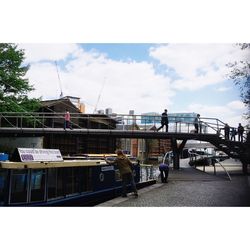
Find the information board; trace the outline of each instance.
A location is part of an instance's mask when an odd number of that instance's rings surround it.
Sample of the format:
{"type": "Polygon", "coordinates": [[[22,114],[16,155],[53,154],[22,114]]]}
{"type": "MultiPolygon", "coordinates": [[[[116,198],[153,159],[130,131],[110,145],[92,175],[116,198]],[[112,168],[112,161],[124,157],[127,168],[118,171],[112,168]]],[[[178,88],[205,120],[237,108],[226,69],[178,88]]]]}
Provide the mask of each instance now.
{"type": "Polygon", "coordinates": [[[51,161],[63,161],[63,159],[61,153],[59,149],[43,149],[25,148],[18,148],[18,152],[20,156],[21,161],[24,162],[51,161]]]}

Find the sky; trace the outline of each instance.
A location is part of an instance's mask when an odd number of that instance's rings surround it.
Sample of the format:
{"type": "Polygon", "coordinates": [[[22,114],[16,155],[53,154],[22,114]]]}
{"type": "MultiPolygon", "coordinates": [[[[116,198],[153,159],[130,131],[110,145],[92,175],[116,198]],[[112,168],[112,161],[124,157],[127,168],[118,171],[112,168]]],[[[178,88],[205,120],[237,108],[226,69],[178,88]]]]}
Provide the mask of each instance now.
{"type": "Polygon", "coordinates": [[[161,113],[167,108],[169,113],[184,112],[193,112],[198,113],[203,117],[210,117],[217,118],[233,126],[237,126],[239,122],[247,124],[242,115],[247,111],[241,100],[239,88],[228,78],[229,70],[226,63],[243,60],[249,55],[247,50],[241,50],[233,43],[166,43],[162,44],[146,43],[50,43],[20,43],[18,47],[25,50],[25,63],[29,64],[30,68],[26,76],[35,89],[30,96],[35,97],[40,97],[44,100],[58,99],[62,90],[64,96],[72,96],[79,97],[86,107],[86,113],[91,113],[101,109],[112,108],[113,113],[128,114],[129,110],[134,110],[136,114],[151,112],[161,113]],[[59,73],[59,79],[57,73],[57,68],[59,73]]]}

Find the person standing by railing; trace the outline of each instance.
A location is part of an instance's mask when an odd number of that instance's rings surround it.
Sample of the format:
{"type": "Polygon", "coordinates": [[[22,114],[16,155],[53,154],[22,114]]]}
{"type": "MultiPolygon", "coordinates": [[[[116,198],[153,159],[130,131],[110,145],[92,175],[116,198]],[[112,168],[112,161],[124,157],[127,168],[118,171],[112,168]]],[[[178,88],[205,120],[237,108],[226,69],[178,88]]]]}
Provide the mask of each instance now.
{"type": "Polygon", "coordinates": [[[244,128],[241,124],[242,123],[239,123],[238,130],[238,141],[243,142],[243,138],[244,128]]]}
{"type": "Polygon", "coordinates": [[[197,114],[197,115],[194,121],[195,133],[197,133],[201,132],[200,121],[200,114],[197,114]]]}
{"type": "Polygon", "coordinates": [[[234,141],[235,141],[235,137],[237,133],[236,128],[232,127],[231,130],[231,140],[234,141]]]}
{"type": "Polygon", "coordinates": [[[166,128],[166,132],[168,132],[168,124],[169,124],[167,111],[168,111],[166,108],[162,114],[161,119],[161,126],[156,130],[158,131],[165,126],[166,128]]]}
{"type": "Polygon", "coordinates": [[[226,123],[224,127],[225,137],[226,140],[229,140],[230,128],[228,124],[226,123]]]}

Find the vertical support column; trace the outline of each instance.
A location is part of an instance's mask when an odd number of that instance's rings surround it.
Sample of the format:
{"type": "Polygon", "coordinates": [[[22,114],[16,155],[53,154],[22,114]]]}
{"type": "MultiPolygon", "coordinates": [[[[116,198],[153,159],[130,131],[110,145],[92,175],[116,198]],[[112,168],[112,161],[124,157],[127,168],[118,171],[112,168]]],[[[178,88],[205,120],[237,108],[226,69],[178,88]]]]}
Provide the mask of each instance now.
{"type": "Polygon", "coordinates": [[[179,151],[177,147],[177,140],[175,138],[171,138],[171,142],[173,153],[173,168],[177,170],[180,168],[180,162],[179,151]]]}
{"type": "Polygon", "coordinates": [[[184,147],[187,141],[186,139],[183,140],[179,146],[180,147],[178,147],[176,138],[172,138],[171,141],[172,148],[173,152],[173,168],[178,170],[179,168],[180,170],[180,154],[184,147]]]}
{"type": "Polygon", "coordinates": [[[174,149],[173,154],[173,167],[174,169],[179,170],[180,168],[180,159],[178,150],[175,151],[174,149]]]}
{"type": "Polygon", "coordinates": [[[241,161],[242,163],[242,167],[243,173],[244,175],[248,175],[248,166],[247,162],[243,161],[241,161]]]}

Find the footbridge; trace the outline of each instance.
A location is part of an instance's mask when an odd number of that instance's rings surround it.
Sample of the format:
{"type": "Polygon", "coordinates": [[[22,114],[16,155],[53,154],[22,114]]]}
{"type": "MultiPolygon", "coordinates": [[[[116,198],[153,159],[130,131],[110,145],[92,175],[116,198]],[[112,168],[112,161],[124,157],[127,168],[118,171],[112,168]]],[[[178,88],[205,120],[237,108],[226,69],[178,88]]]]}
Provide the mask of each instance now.
{"type": "Polygon", "coordinates": [[[70,128],[64,128],[64,113],[26,113],[0,113],[0,137],[21,136],[39,136],[51,134],[64,135],[68,134],[92,137],[101,137],[106,136],[114,138],[131,138],[154,139],[171,139],[174,156],[174,168],[179,169],[179,155],[188,140],[193,140],[209,142],[217,148],[225,153],[230,157],[240,159],[243,166],[243,172],[247,174],[247,166],[250,162],[250,151],[249,138],[247,139],[247,130],[243,136],[243,141],[237,141],[237,138],[231,137],[232,141],[225,137],[224,127],[225,123],[216,118],[212,118],[200,117],[198,124],[199,129],[196,131],[194,125],[195,113],[183,114],[169,114],[169,123],[168,132],[162,131],[156,131],[160,124],[161,117],[153,115],[124,115],[124,114],[105,116],[107,115],[90,115],[78,113],[71,114],[71,124],[70,128]]]}

